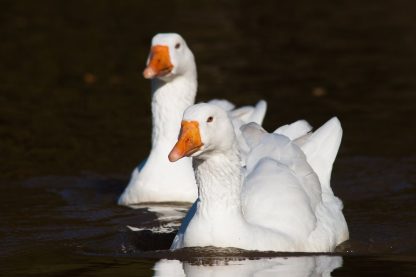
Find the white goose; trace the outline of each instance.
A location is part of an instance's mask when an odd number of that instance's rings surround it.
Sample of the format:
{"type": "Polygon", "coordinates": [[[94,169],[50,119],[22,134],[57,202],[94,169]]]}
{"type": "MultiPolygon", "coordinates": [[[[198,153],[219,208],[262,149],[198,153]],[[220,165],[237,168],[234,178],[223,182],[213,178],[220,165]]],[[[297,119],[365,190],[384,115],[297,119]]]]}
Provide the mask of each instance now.
{"type": "Polygon", "coordinates": [[[240,165],[240,156],[232,124],[227,113],[213,105],[203,103],[189,107],[184,114],[179,139],[169,155],[169,159],[174,162],[185,156],[193,156],[193,164],[199,192],[199,197],[185,219],[171,247],[172,250],[184,247],[206,246],[227,247],[234,247],[251,250],[294,251],[322,252],[333,251],[336,245],[348,239],[348,229],[342,211],[342,202],[333,195],[329,182],[332,166],[341,141],[342,131],[339,121],[334,117],[315,132],[300,140],[298,144],[282,134],[269,134],[256,124],[250,123],[241,128],[251,150],[247,156],[246,169],[240,165]]]}
{"type": "MultiPolygon", "coordinates": [[[[183,159],[177,163],[173,164],[168,161],[167,157],[172,147],[176,142],[182,116],[185,109],[194,103],[197,87],[197,74],[194,56],[184,40],[180,35],[172,33],[154,35],[146,69],[143,73],[144,78],[152,80],[152,103],[151,101],[153,126],[152,135],[152,146],[149,158],[133,170],[129,183],[118,200],[118,204],[126,205],[150,202],[194,202],[197,197],[197,189],[190,159],[183,159]]],[[[247,122],[254,121],[261,124],[266,110],[266,103],[261,101],[254,107],[243,107],[234,111],[234,105],[224,100],[213,100],[214,104],[228,110],[236,122],[247,122]]]]}

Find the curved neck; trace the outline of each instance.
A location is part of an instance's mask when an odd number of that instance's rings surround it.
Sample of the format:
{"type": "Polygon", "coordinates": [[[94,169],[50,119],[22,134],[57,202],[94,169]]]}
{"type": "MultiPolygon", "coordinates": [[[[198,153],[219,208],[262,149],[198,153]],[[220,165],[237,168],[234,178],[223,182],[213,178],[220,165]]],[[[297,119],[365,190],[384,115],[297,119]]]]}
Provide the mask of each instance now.
{"type": "MultiPolygon", "coordinates": [[[[177,138],[180,128],[180,123],[185,109],[194,103],[197,87],[197,83],[196,76],[192,77],[184,75],[185,76],[177,76],[168,82],[157,79],[152,80],[152,117],[153,124],[152,139],[152,146],[154,147],[160,143],[162,145],[167,142],[174,142],[177,138]]],[[[171,147],[174,145],[167,145],[167,147],[171,147]]]]}
{"type": "Polygon", "coordinates": [[[199,202],[197,212],[205,217],[211,217],[215,218],[218,213],[222,215],[229,213],[236,214],[241,214],[241,189],[243,177],[238,148],[235,143],[233,147],[226,153],[216,153],[204,159],[193,158],[193,165],[195,172],[196,181],[198,186],[199,202]]]}

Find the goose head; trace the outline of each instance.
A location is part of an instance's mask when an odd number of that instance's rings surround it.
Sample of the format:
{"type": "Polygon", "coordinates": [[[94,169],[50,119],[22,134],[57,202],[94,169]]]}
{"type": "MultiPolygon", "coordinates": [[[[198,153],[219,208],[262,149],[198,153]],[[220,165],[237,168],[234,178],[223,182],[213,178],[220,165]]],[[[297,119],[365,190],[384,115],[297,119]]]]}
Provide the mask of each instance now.
{"type": "Polygon", "coordinates": [[[228,116],[227,112],[218,106],[206,103],[201,103],[189,107],[185,110],[181,124],[181,128],[177,143],[175,144],[168,157],[171,162],[174,162],[186,156],[201,159],[206,159],[217,153],[225,153],[231,149],[235,143],[235,135],[232,123],[228,116]]]}
{"type": "Polygon", "coordinates": [[[178,34],[174,33],[162,33],[156,35],[153,37],[151,47],[147,61],[146,67],[143,73],[144,78],[148,79],[152,79],[156,78],[168,81],[176,77],[176,76],[189,74],[194,72],[196,75],[196,67],[193,54],[182,37],[178,34]]]}

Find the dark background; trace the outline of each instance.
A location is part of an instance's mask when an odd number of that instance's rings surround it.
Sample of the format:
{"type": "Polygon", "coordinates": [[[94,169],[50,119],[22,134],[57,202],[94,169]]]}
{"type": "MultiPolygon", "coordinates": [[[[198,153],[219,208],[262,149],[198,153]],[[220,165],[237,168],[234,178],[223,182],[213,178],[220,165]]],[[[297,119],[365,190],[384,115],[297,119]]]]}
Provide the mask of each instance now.
{"type": "Polygon", "coordinates": [[[387,1],[299,1],[267,1],[259,3],[251,1],[2,1],[0,17],[1,42],[0,47],[0,117],[1,177],[11,179],[56,174],[75,175],[87,171],[105,174],[129,174],[131,170],[149,151],[150,133],[150,85],[141,75],[152,36],[159,32],[177,32],[182,34],[195,54],[199,75],[198,102],[215,98],[225,98],[239,105],[251,104],[263,97],[270,104],[264,127],[271,131],[279,125],[303,118],[318,126],[335,114],[339,117],[346,131],[340,155],[388,155],[398,156],[415,155],[416,77],[416,4],[412,1],[387,1]]]}

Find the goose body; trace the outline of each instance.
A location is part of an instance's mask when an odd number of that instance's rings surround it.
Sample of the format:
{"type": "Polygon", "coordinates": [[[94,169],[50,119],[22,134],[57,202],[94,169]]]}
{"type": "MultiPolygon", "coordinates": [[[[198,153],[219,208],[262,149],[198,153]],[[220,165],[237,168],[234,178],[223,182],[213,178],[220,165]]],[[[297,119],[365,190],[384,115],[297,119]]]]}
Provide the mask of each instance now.
{"type": "Polygon", "coordinates": [[[187,202],[192,202],[198,197],[190,159],[185,159],[177,165],[171,164],[166,157],[170,149],[176,140],[183,112],[186,108],[194,103],[197,89],[197,76],[196,67],[193,55],[187,46],[185,40],[177,34],[158,34],[152,40],[152,45],[146,68],[143,74],[145,78],[151,79],[152,99],[151,105],[152,111],[152,146],[149,156],[142,166],[134,169],[129,183],[117,202],[122,205],[126,205],[147,202],[166,202],[170,201],[187,202]]]}
{"type": "MultiPolygon", "coordinates": [[[[128,184],[118,201],[119,205],[127,205],[151,202],[194,202],[197,197],[197,188],[190,158],[185,158],[174,164],[169,162],[167,157],[172,147],[176,142],[184,110],[194,103],[197,89],[197,71],[193,54],[182,37],[178,34],[172,33],[154,35],[146,69],[143,73],[144,77],[151,80],[152,94],[152,141],[150,154],[147,159],[134,169],[128,184]]],[[[266,103],[262,100],[254,107],[243,107],[235,110],[233,104],[225,100],[211,100],[212,103],[230,113],[236,123],[240,125],[245,122],[253,121],[261,124],[266,110],[266,103]]]]}
{"type": "Polygon", "coordinates": [[[312,134],[305,134],[311,129],[303,121],[273,134],[268,133],[255,123],[244,125],[241,131],[250,149],[246,157],[245,167],[241,167],[241,156],[232,123],[225,112],[209,104],[197,104],[185,110],[180,138],[168,157],[172,161],[176,161],[185,156],[193,156],[193,165],[198,186],[199,197],[189,212],[173,242],[171,249],[199,246],[234,247],[251,250],[274,251],[326,252],[334,250],[335,246],[348,238],[348,229],[342,211],[342,203],[332,192],[329,181],[332,165],[339,147],[342,134],[342,130],[338,119],[333,118],[312,134]],[[181,142],[190,136],[199,136],[199,144],[196,138],[190,139],[197,144],[184,146],[181,142]],[[296,138],[300,135],[307,136],[301,143],[288,137],[292,133],[296,138]],[[213,121],[207,122],[207,117],[214,117],[213,121]]]}

